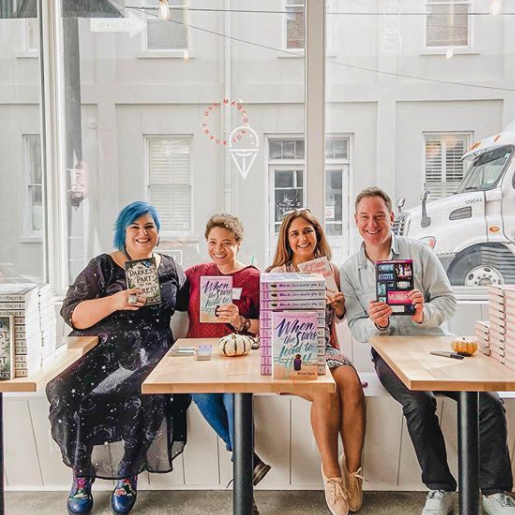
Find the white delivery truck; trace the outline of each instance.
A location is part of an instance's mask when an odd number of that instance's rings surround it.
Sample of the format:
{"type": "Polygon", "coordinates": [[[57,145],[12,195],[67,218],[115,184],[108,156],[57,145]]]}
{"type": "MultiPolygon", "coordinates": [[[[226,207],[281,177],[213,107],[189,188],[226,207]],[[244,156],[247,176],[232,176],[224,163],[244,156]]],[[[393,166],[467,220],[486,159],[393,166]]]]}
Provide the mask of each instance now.
{"type": "Polygon", "coordinates": [[[463,180],[454,195],[430,203],[430,191],[424,191],[421,197],[422,205],[402,212],[404,198],[397,203],[399,214],[394,224],[394,233],[417,238],[427,243],[434,251],[441,261],[448,274],[451,284],[459,286],[484,286],[499,284],[515,284],[515,158],[515,130],[511,129],[477,142],[464,154],[463,159],[470,163],[463,180]]]}

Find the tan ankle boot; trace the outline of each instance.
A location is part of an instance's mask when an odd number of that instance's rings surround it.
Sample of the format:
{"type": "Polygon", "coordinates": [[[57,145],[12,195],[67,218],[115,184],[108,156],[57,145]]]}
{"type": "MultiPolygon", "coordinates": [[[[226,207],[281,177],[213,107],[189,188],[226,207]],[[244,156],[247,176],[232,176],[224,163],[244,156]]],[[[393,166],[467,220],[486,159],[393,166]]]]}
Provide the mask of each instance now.
{"type": "Polygon", "coordinates": [[[324,486],[326,502],[330,511],[331,511],[332,515],[348,515],[349,510],[349,506],[346,493],[344,487],[342,477],[328,478],[324,475],[323,464],[321,470],[324,486]]]}
{"type": "Polygon", "coordinates": [[[340,467],[343,473],[345,489],[348,497],[349,509],[351,512],[355,512],[359,510],[362,504],[363,498],[363,492],[362,487],[363,479],[361,466],[356,472],[349,472],[346,467],[345,458],[342,454],[340,458],[340,467]]]}

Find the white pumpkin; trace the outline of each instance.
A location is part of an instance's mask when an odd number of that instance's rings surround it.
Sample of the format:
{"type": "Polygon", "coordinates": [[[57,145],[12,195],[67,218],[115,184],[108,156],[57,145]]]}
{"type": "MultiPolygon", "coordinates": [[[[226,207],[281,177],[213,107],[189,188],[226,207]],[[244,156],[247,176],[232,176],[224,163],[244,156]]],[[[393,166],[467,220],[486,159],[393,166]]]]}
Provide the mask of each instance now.
{"type": "Polygon", "coordinates": [[[244,335],[235,334],[231,334],[221,338],[218,343],[219,351],[222,355],[231,357],[236,356],[244,355],[249,353],[251,349],[252,345],[252,338],[244,335]]]}

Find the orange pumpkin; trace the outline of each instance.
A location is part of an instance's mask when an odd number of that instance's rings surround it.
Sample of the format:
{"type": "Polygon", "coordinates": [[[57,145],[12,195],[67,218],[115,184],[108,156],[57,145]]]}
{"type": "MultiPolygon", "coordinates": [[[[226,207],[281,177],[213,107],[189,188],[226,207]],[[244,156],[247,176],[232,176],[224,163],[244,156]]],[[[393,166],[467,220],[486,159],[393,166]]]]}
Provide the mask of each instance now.
{"type": "Polygon", "coordinates": [[[459,338],[452,341],[451,344],[453,351],[461,355],[470,356],[474,354],[477,350],[477,342],[469,340],[463,337],[464,338],[459,338]]]}

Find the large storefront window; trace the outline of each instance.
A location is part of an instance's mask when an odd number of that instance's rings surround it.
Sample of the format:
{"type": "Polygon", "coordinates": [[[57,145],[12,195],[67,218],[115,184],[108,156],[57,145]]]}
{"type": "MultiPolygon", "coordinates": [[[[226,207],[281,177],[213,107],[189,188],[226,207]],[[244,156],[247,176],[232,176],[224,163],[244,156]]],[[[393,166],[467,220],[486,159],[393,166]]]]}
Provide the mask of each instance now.
{"type": "MultiPolygon", "coordinates": [[[[304,2],[288,2],[287,10],[283,0],[270,0],[266,3],[233,0],[229,10],[225,1],[210,2],[208,10],[193,0],[169,1],[170,15],[166,21],[159,17],[158,2],[153,1],[134,3],[116,11],[117,2],[98,2],[90,13],[68,11],[69,2],[62,2],[61,25],[64,81],[64,110],[66,133],[66,190],[70,190],[74,175],[79,173],[83,187],[82,196],[74,200],[68,195],[62,196],[66,225],[62,243],[67,259],[66,282],[71,282],[92,256],[112,250],[112,224],[119,210],[128,203],[139,199],[148,200],[157,207],[163,221],[159,249],[177,257],[184,267],[208,260],[204,238],[205,224],[212,214],[226,212],[239,215],[247,233],[240,252],[240,260],[267,267],[273,250],[268,228],[274,219],[267,208],[275,204],[275,197],[270,198],[268,181],[269,151],[293,158],[298,171],[304,169],[304,58],[302,54],[289,55],[284,48],[304,46],[304,2]],[[267,147],[268,134],[301,134],[278,149],[267,147]],[[290,41],[284,45],[285,26],[290,41]]],[[[302,173],[287,178],[290,168],[280,180],[286,183],[302,180],[302,173]]]]}
{"type": "Polygon", "coordinates": [[[42,152],[41,93],[41,81],[39,51],[39,18],[34,5],[29,6],[27,2],[3,1],[0,10],[0,185],[0,282],[19,282],[40,281],[46,280],[44,252],[44,210],[45,202],[42,152]]]}
{"type": "MultiPolygon", "coordinates": [[[[395,232],[422,240],[434,249],[455,288],[485,287],[490,284],[515,283],[515,249],[513,231],[514,196],[513,179],[515,163],[511,158],[514,143],[513,133],[501,134],[515,116],[512,99],[513,89],[507,85],[513,74],[504,64],[511,60],[515,19],[507,12],[499,11],[500,2],[456,0],[428,0],[421,2],[368,3],[351,0],[333,0],[327,15],[333,30],[328,34],[326,68],[326,133],[349,133],[353,135],[348,199],[352,214],[354,197],[364,188],[377,185],[387,191],[396,205],[404,197],[404,207],[396,210],[395,232]]],[[[343,245],[346,254],[356,250],[361,242],[356,230],[352,229],[349,245],[343,245]]],[[[332,214],[328,199],[326,212],[332,214]]]]}

